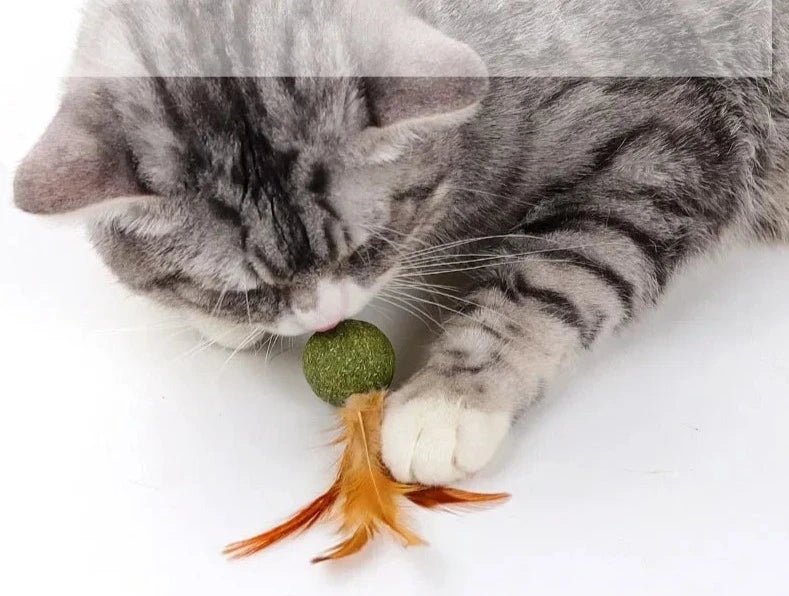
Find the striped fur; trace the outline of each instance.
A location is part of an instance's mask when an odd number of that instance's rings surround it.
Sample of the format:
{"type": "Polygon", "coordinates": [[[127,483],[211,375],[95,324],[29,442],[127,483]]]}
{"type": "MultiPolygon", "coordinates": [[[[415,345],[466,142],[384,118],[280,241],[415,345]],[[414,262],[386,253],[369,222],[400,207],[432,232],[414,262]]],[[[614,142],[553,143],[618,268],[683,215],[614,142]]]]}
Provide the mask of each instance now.
{"type": "MultiPolygon", "coordinates": [[[[283,332],[306,329],[280,325],[289,316],[323,303],[319,291],[326,279],[346,279],[372,294],[388,281],[409,279],[421,262],[423,274],[446,268],[469,270],[468,291],[460,297],[461,311],[447,321],[422,371],[390,398],[383,430],[383,455],[397,478],[428,483],[449,481],[479,470],[493,454],[515,416],[538,397],[563,364],[653,306],[682,263],[734,237],[772,241],[789,238],[789,204],[786,172],[789,154],[788,1],[774,2],[773,75],[762,78],[567,78],[477,77],[473,79],[257,78],[151,78],[74,80],[69,84],[59,126],[71,126],[114,157],[95,178],[104,180],[118,172],[135,171],[136,181],[103,186],[96,198],[106,199],[106,188],[142,187],[141,194],[157,196],[98,219],[93,227],[96,246],[119,278],[139,292],[213,320],[283,332]]],[[[29,210],[58,211],[35,191],[77,184],[40,157],[54,158],[46,139],[22,167],[17,182],[18,203],[29,210]]],[[[424,17],[447,31],[479,30],[477,21],[463,20],[464,0],[448,0],[430,6],[417,2],[424,17]]],[[[130,50],[153,75],[155,66],[145,58],[160,22],[130,19],[130,50]]],[[[276,37],[284,27],[270,27],[270,39],[244,38],[237,43],[263,44],[261,51],[280,56],[289,38],[276,37]]],[[[476,68],[469,49],[447,38],[444,49],[476,68]]],[[[81,48],[95,48],[98,34],[88,28],[81,48]]],[[[265,17],[290,22],[287,10],[265,17]]],[[[313,2],[317,14],[330,4],[313,2]]],[[[556,2],[542,0],[547,13],[556,2]]],[[[68,195],[67,205],[84,204],[68,195]]],[[[330,55],[345,56],[345,45],[330,55]]],[[[411,40],[402,40],[403,57],[411,40]]]]}

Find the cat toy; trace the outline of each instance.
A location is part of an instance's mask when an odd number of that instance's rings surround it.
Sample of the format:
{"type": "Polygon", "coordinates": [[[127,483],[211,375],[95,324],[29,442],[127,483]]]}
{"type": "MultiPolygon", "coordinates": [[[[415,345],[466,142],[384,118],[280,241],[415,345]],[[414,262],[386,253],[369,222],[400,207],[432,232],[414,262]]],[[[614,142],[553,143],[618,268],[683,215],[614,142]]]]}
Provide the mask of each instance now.
{"type": "Polygon", "coordinates": [[[337,521],[342,541],[324,554],[313,559],[313,563],[342,559],[361,551],[375,535],[388,528],[405,546],[424,545],[425,541],[405,524],[402,506],[405,501],[426,509],[477,506],[501,502],[510,496],[503,493],[487,494],[470,492],[452,488],[399,483],[392,478],[381,461],[381,427],[386,391],[393,379],[395,370],[395,352],[387,337],[376,326],[360,321],[345,321],[332,331],[315,334],[308,342],[303,353],[303,367],[306,379],[318,397],[339,408],[340,432],[335,444],[344,446],[335,480],[328,490],[279,526],[252,538],[229,545],[223,552],[234,559],[251,556],[289,537],[307,530],[319,522],[332,519],[337,521]]]}

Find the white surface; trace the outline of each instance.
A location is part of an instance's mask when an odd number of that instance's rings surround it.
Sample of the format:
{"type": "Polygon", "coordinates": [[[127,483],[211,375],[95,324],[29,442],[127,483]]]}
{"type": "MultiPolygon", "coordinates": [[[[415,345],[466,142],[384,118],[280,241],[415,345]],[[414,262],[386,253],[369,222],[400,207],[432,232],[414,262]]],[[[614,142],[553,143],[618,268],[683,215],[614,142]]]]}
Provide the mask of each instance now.
{"type": "MultiPolygon", "coordinates": [[[[0,71],[28,75],[0,81],[0,379],[0,594],[154,595],[473,594],[743,594],[789,594],[789,280],[789,249],[753,249],[693,269],[673,288],[660,311],[586,359],[525,418],[495,466],[469,485],[473,489],[511,491],[514,499],[504,507],[462,517],[415,512],[415,525],[432,542],[429,548],[405,551],[386,539],[355,560],[332,566],[309,567],[307,560],[334,541],[325,527],[249,561],[229,564],[218,554],[225,543],[267,527],[327,486],[335,453],[324,447],[332,412],[309,394],[299,372],[298,350],[265,367],[261,358],[212,350],[187,355],[199,339],[113,283],[79,232],[14,212],[9,205],[11,171],[57,106],[53,75],[62,65],[73,19],[53,11],[61,2],[4,3],[0,16],[6,50],[17,40],[48,40],[37,58],[4,50],[0,71]],[[15,9],[41,18],[18,22],[1,13],[15,9]],[[40,73],[23,65],[51,66],[40,73]]],[[[401,349],[423,336],[394,319],[383,323],[401,349]]],[[[406,369],[418,360],[418,350],[408,349],[406,369]]]]}

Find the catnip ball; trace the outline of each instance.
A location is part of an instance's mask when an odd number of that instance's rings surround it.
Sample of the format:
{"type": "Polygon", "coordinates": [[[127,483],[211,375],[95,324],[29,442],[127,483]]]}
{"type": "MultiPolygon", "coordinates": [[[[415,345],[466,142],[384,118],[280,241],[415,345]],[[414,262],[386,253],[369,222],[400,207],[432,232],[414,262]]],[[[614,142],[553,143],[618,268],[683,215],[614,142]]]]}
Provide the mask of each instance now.
{"type": "Polygon", "coordinates": [[[314,334],[307,343],[303,355],[303,368],[306,379],[317,396],[334,406],[342,406],[351,395],[387,388],[391,384],[395,370],[395,353],[392,345],[384,333],[372,324],[355,320],[346,320],[331,331],[314,334]]]}

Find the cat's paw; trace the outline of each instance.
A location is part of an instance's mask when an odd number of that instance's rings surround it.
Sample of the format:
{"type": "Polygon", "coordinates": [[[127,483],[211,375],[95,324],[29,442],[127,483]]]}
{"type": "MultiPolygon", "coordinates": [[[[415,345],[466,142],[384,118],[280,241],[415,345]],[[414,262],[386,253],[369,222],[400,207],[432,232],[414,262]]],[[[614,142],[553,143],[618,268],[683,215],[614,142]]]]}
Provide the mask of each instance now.
{"type": "Polygon", "coordinates": [[[461,400],[439,387],[434,388],[410,399],[396,393],[389,397],[384,416],[382,431],[382,457],[393,476],[401,482],[435,485],[447,484],[467,477],[481,470],[492,458],[510,429],[512,418],[507,412],[490,412],[465,406],[461,400]]]}

